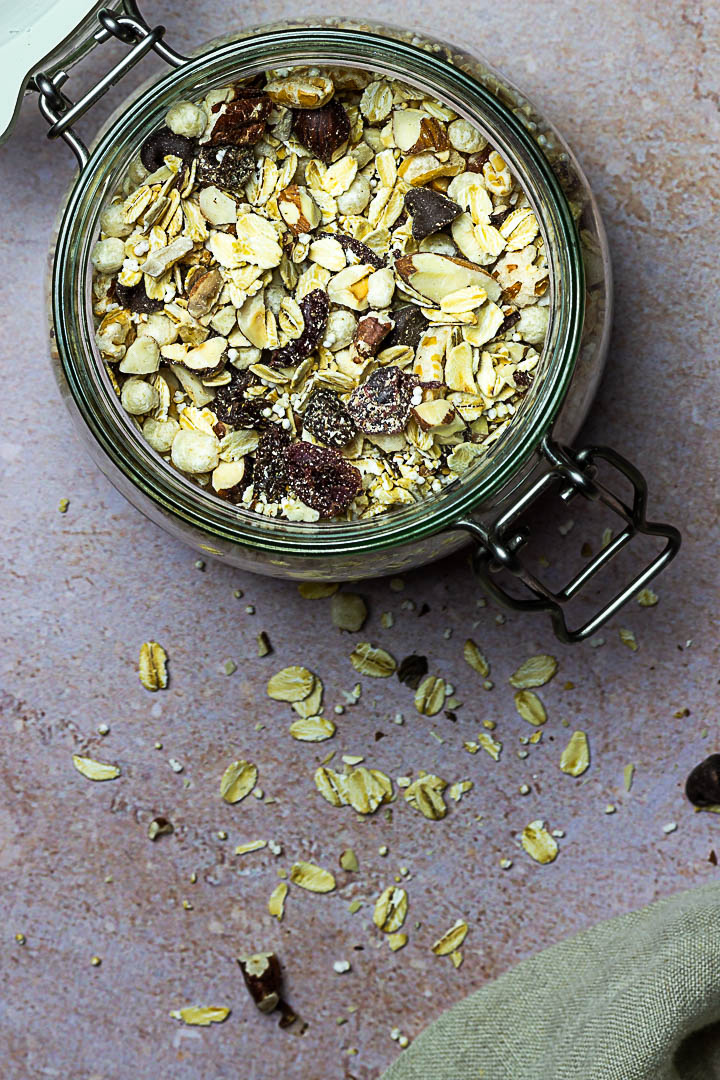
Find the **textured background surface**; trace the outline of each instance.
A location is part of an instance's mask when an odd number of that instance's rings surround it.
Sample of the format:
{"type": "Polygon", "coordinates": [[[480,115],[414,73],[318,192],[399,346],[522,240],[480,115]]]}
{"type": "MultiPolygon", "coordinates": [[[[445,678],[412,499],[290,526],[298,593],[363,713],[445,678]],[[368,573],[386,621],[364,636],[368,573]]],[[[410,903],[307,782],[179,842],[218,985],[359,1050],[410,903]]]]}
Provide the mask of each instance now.
{"type": "MultiPolygon", "coordinates": [[[[650,611],[634,605],[604,635],[603,647],[562,649],[543,623],[478,607],[463,558],[409,575],[401,594],[383,580],[361,585],[372,615],[361,637],[384,644],[399,657],[419,650],[465,702],[456,720],[418,718],[406,686],[365,679],[362,701],[342,717],[332,745],[298,744],[286,734],[291,710],[264,697],[266,677],[284,664],[303,661],[325,679],[329,707],[354,685],[349,638],[330,627],[328,601],[303,601],[294,587],[209,565],[199,573],[193,552],[170,541],[119,497],[91,464],[62,407],[47,360],[43,279],[52,222],[73,168],[68,150],[47,144],[34,103],[26,102],[13,141],[0,152],[3,201],[0,339],[5,398],[2,440],[3,614],[0,827],[0,1037],[5,1080],[113,1080],[374,1077],[396,1056],[391,1027],[414,1036],[448,1004],[531,952],[599,919],[719,874],[707,857],[720,838],[715,817],[693,814],[680,793],[687,770],[717,745],[717,596],[713,496],[717,486],[717,241],[710,224],[717,213],[718,96],[711,71],[720,25],[709,4],[629,1],[600,6],[543,0],[500,5],[416,2],[393,7],[369,2],[363,12],[455,37],[484,52],[530,93],[576,148],[601,203],[615,262],[617,311],[609,368],[585,435],[618,447],[650,475],[652,510],[685,527],[683,554],[656,585],[661,603],[650,611]],[[315,763],[331,746],[396,775],[421,768],[475,781],[475,790],[440,823],[427,822],[401,804],[392,823],[330,808],[311,787],[315,763]],[[310,1025],[302,1039],[281,1032],[246,1000],[234,955],[277,947],[287,968],[291,1000],[310,1025]],[[542,694],[550,715],[542,742],[524,762],[515,754],[528,727],[515,713],[507,677],[522,659],[538,651],[555,652],[562,668],[542,694]],[[279,868],[302,856],[337,869],[337,856],[351,843],[362,864],[358,875],[338,874],[339,892],[322,898],[292,890],[282,925],[269,918],[265,907],[279,868]],[[349,915],[351,898],[373,898],[403,865],[410,869],[410,945],[393,956],[370,925],[371,906],[349,915]],[[270,806],[251,798],[233,809],[220,802],[217,783],[226,763],[239,755],[257,762],[270,806]],[[566,831],[557,863],[542,869],[516,850],[514,835],[537,816],[566,831]],[[170,655],[171,686],[161,695],[144,692],[135,673],[139,644],[157,638],[170,655]],[[589,731],[594,764],[579,782],[560,774],[556,764],[568,733],[562,721],[589,731]],[[433,939],[461,916],[473,924],[460,971],[428,953],[433,939]],[[182,1029],[167,1013],[189,1003],[230,1005],[233,1015],[220,1029],[182,1029]],[[122,765],[122,779],[94,786],[74,771],[69,755],[79,750],[122,765]],[[495,719],[505,748],[500,763],[461,750],[485,717],[495,719]],[[472,634],[493,664],[491,693],[461,660],[462,641],[472,634]],[[259,837],[280,841],[286,854],[233,857],[235,843],[259,837]],[[159,813],[173,819],[176,835],[149,843],[146,824],[159,813]],[[264,628],[272,639],[273,657],[255,657],[255,634],[264,628]],[[641,647],[633,654],[618,639],[618,625],[634,629],[641,647]],[[630,761],[638,767],[631,795],[623,791],[621,770],[630,761]],[[353,972],[336,976],[332,963],[350,958],[353,972]],[[382,630],[380,613],[395,612],[395,628],[382,630]],[[239,665],[229,678],[221,670],[228,657],[239,665]],[[185,763],[182,775],[170,771],[170,756],[185,763]],[[61,497],[72,500],[65,517],[56,512],[61,497]],[[508,854],[516,860],[508,873],[497,865],[508,854]]],[[[281,3],[173,4],[147,1],[148,17],[164,20],[180,50],[239,25],[276,18],[291,9],[281,3]]],[[[579,520],[566,542],[571,552],[600,535],[579,520]]],[[[110,47],[72,80],[74,90],[104,67],[110,47]]],[[[551,527],[545,549],[554,558],[560,535],[551,527]]]]}

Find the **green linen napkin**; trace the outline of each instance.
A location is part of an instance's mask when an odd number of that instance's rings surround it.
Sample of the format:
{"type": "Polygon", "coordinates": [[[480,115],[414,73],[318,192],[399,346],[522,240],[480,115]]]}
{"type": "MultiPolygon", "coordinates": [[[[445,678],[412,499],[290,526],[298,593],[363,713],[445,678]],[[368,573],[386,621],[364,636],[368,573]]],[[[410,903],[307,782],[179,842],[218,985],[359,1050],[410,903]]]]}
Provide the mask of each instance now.
{"type": "Polygon", "coordinates": [[[720,1080],[720,884],[680,893],[643,909],[603,923],[524,962],[445,1012],[392,1065],[381,1080],[720,1080]]]}

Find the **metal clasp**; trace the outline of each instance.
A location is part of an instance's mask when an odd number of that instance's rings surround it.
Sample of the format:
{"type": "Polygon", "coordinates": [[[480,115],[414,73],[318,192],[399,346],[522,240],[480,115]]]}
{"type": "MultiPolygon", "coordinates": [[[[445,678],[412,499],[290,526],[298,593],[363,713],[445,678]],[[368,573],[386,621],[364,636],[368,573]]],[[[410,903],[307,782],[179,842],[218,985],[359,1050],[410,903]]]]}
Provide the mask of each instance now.
{"type": "Polygon", "coordinates": [[[51,140],[60,137],[71,147],[82,169],[90,158],[88,148],[71,126],[90,108],[147,53],[152,50],[171,66],[180,67],[189,59],[177,52],[164,42],[165,27],[161,25],[151,28],[142,17],[135,0],[124,0],[123,5],[126,14],[117,15],[108,9],[102,9],[98,14],[100,28],[93,36],[96,43],[100,44],[114,37],[133,48],[112,68],[78,102],[74,102],[60,89],[68,79],[68,73],[62,70],[51,75],[45,72],[36,73],[30,86],[39,93],[39,110],[50,125],[47,135],[51,140]]]}
{"type": "Polygon", "coordinates": [[[504,605],[517,610],[549,612],[557,638],[567,643],[579,642],[593,634],[675,557],[681,544],[681,535],[674,526],[646,521],[647,484],[639,470],[615,451],[606,447],[587,447],[577,451],[562,447],[546,437],[541,446],[546,462],[543,474],[533,483],[490,526],[471,519],[460,521],[457,526],[470,532],[480,545],[473,558],[474,567],[489,592],[504,605]],[[604,504],[625,522],[624,528],[562,589],[554,592],[528,570],[517,553],[529,537],[529,531],[518,528],[518,518],[551,486],[557,487],[559,481],[561,486],[560,498],[567,502],[576,495],[604,504]],[[585,623],[575,629],[568,628],[563,607],[636,535],[656,536],[667,540],[660,553],[623,588],[585,623]],[[633,491],[632,504],[628,503],[596,480],[596,462],[606,462],[630,481],[633,491]],[[507,570],[525,586],[529,593],[526,597],[513,596],[497,579],[498,571],[507,570]]]}

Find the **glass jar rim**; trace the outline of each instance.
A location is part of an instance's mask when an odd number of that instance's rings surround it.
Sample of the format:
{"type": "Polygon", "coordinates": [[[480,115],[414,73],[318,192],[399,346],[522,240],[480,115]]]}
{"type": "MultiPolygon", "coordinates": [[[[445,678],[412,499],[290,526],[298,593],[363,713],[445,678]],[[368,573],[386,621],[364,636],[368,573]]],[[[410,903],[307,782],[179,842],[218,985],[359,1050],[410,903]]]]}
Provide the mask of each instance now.
{"type": "Polygon", "coordinates": [[[186,64],[152,81],[104,130],[69,194],[59,229],[52,275],[52,305],[57,353],[75,404],[96,442],[128,479],[165,511],[179,516],[213,538],[285,557],[316,555],[320,557],[390,548],[443,531],[502,489],[522,469],[552,426],[569,386],[577,360],[584,313],[584,273],[579,241],[568,200],[521,106],[514,109],[449,57],[476,61],[440,44],[399,30],[330,21],[310,25],[261,27],[245,36],[208,45],[186,64]],[[486,131],[522,185],[537,215],[550,259],[551,321],[543,356],[545,369],[533,396],[504,434],[497,447],[459,481],[432,498],[367,519],[344,522],[295,523],[266,517],[217,499],[173,470],[147,445],[113,398],[94,347],[88,281],[89,253],[96,236],[99,212],[139,143],[138,132],[158,127],[170,102],[202,85],[245,76],[262,70],[303,64],[364,68],[421,86],[486,131]]]}

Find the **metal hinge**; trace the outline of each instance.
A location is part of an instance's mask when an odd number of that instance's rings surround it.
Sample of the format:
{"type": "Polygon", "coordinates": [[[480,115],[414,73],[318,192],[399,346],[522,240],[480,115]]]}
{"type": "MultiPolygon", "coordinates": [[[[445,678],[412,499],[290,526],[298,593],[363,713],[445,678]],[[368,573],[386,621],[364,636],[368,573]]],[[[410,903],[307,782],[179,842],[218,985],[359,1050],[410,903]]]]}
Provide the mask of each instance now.
{"type": "Polygon", "coordinates": [[[189,59],[173,49],[164,42],[165,27],[161,25],[152,28],[145,22],[134,0],[123,0],[124,14],[118,14],[103,8],[98,14],[99,28],[93,36],[96,43],[100,44],[115,38],[132,47],[128,53],[75,103],[61,89],[68,79],[68,73],[62,70],[52,74],[37,72],[30,86],[38,92],[40,111],[50,125],[47,135],[50,139],[61,137],[72,149],[82,169],[89,159],[89,150],[73,128],[74,123],[83,115],[148,52],[153,51],[174,68],[182,66],[189,59]]]}

